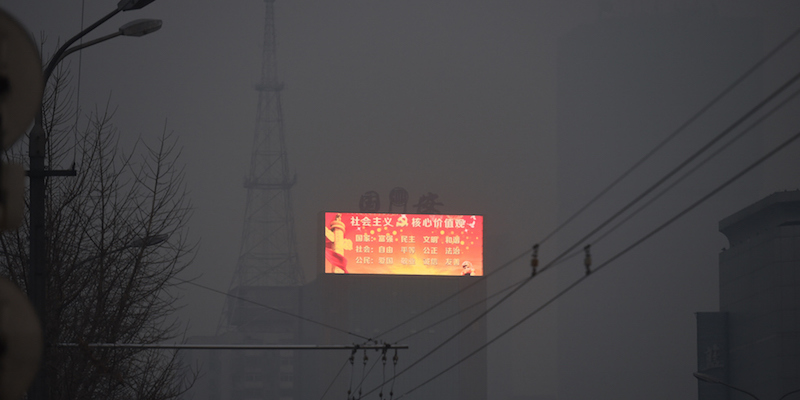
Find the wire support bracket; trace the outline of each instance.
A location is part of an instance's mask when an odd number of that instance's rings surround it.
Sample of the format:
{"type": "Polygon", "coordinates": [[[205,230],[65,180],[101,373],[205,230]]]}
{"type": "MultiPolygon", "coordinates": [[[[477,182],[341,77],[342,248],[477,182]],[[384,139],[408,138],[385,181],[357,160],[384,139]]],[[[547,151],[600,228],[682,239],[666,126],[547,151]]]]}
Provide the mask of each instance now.
{"type": "Polygon", "coordinates": [[[82,347],[97,348],[142,349],[163,349],[186,350],[351,350],[354,352],[359,349],[370,350],[381,350],[390,348],[395,349],[409,349],[408,345],[389,344],[381,345],[312,345],[290,344],[283,345],[273,344],[148,344],[126,343],[91,343],[82,345],[78,343],[56,343],[53,347],[64,348],[78,348],[82,347]]]}

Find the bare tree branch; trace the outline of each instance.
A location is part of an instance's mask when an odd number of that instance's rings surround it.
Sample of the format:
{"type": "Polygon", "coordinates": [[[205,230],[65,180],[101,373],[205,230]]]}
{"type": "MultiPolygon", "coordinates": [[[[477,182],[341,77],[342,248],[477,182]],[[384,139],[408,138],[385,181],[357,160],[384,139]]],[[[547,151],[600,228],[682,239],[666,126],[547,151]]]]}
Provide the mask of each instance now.
{"type": "MultiPolygon", "coordinates": [[[[196,372],[184,370],[175,352],[159,350],[88,348],[87,343],[157,343],[182,339],[181,324],[173,317],[177,298],[170,279],[188,267],[195,246],[187,238],[187,224],[191,214],[191,205],[187,197],[182,166],[178,162],[180,151],[176,137],[165,127],[156,143],[145,143],[140,140],[126,152],[120,147],[118,129],[112,124],[113,112],[110,102],[88,115],[86,125],[77,133],[74,128],[74,106],[67,72],[57,69],[45,95],[43,106],[45,132],[49,140],[47,166],[54,169],[74,163],[77,177],[52,177],[47,180],[46,220],[48,281],[46,344],[67,342],[85,344],[76,348],[51,348],[44,367],[49,369],[50,399],[175,399],[186,391],[196,379],[196,372]],[[167,234],[168,242],[146,247],[146,239],[167,234]]],[[[29,256],[29,225],[0,234],[0,272],[24,288],[29,256]]],[[[4,156],[26,164],[25,153],[18,146],[4,156]]]]}

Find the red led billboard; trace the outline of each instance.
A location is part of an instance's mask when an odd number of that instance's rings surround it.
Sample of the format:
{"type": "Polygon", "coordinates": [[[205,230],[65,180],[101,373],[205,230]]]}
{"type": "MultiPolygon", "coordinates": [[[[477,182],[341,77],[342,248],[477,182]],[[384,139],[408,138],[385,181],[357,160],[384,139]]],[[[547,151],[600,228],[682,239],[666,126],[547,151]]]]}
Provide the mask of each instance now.
{"type": "Polygon", "coordinates": [[[325,250],[325,273],[407,275],[483,276],[483,217],[478,215],[401,214],[379,213],[347,213],[325,212],[324,216],[325,250]]]}

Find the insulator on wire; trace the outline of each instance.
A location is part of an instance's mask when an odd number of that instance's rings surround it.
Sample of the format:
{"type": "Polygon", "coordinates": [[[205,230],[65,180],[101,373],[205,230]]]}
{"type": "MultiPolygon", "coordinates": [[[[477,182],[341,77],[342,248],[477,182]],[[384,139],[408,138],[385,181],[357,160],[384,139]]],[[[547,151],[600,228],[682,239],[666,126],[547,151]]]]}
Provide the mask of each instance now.
{"type": "Polygon", "coordinates": [[[383,392],[384,386],[386,379],[386,371],[387,355],[386,357],[387,352],[390,347],[390,343],[386,343],[384,348],[382,349],[382,353],[383,375],[383,380],[379,394],[379,400],[383,400],[383,392]]]}
{"type": "Polygon", "coordinates": [[[352,351],[350,357],[349,356],[349,361],[351,364],[352,366],[354,363],[354,357],[357,352],[358,348],[358,345],[356,345],[352,351]]]}
{"type": "Polygon", "coordinates": [[[350,400],[354,398],[354,396],[351,396],[352,392],[352,388],[354,371],[354,360],[355,354],[356,354],[359,347],[358,345],[355,345],[348,360],[351,365],[351,375],[350,386],[347,392],[347,399],[350,400]]]}
{"type": "Polygon", "coordinates": [[[533,246],[533,250],[531,263],[532,271],[532,275],[530,276],[535,276],[537,272],[537,268],[539,264],[538,257],[538,251],[539,245],[538,243],[534,245],[533,246]]]}
{"type": "Polygon", "coordinates": [[[591,272],[590,265],[591,267],[592,261],[590,251],[590,249],[591,245],[586,245],[584,248],[585,253],[584,264],[586,270],[585,271],[586,275],[589,275],[591,272]]]}

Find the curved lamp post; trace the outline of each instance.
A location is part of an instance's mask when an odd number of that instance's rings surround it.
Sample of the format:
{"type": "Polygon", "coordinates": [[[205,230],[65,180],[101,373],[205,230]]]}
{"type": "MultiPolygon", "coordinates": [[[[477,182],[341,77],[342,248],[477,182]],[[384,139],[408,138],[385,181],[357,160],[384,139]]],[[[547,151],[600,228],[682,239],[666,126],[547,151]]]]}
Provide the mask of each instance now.
{"type": "MultiPolygon", "coordinates": [[[[752,397],[757,400],[761,400],[758,397],[751,393],[742,389],[729,384],[723,381],[706,374],[695,372],[694,371],[693,376],[697,379],[704,382],[723,385],[732,389],[746,394],[752,397]]],[[[800,388],[786,393],[781,396],[778,400],[782,400],[788,396],[792,394],[800,392],[800,388]]]]}
{"type": "MultiPolygon", "coordinates": [[[[29,135],[29,170],[27,174],[29,178],[30,258],[30,265],[28,273],[28,295],[40,318],[43,335],[46,335],[46,294],[47,268],[45,259],[47,242],[45,230],[45,207],[46,191],[45,178],[52,176],[75,176],[75,170],[66,171],[52,170],[45,168],[47,140],[43,127],[43,118],[41,108],[34,120],[34,124],[29,135]]],[[[117,32],[77,46],[70,47],[77,41],[120,12],[141,9],[155,0],[120,0],[115,9],[65,42],[53,55],[44,68],[43,75],[45,86],[58,63],[71,53],[117,36],[141,36],[158,30],[161,26],[161,21],[151,20],[138,20],[122,26],[117,32]]],[[[28,400],[42,400],[48,398],[47,381],[47,349],[45,345],[41,367],[28,393],[28,400]]]]}
{"type": "Polygon", "coordinates": [[[55,63],[56,64],[72,53],[119,36],[126,36],[139,37],[156,31],[160,29],[162,25],[162,21],[157,19],[137,19],[126,24],[120,27],[118,31],[84,43],[73,47],[66,50],[55,63]]]}

